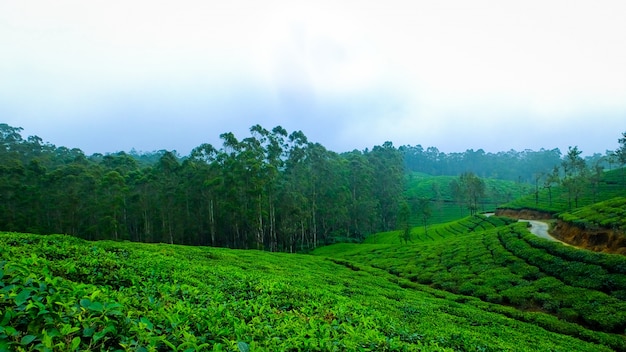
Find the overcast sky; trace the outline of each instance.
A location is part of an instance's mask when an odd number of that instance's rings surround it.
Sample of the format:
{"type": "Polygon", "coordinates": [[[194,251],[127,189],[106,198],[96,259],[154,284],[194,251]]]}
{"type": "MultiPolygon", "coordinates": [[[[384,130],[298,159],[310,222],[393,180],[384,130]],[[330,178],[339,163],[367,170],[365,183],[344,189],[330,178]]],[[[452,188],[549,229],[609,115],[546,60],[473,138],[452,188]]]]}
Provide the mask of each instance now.
{"type": "Polygon", "coordinates": [[[489,152],[500,151],[578,146],[585,154],[613,149],[626,126],[626,0],[554,1],[476,1],[462,0],[404,1],[280,0],[242,1],[183,0],[175,1],[89,0],[0,0],[0,122],[24,128],[23,136],[36,135],[56,145],[81,148],[85,153],[169,149],[185,155],[194,147],[206,142],[220,146],[219,133],[232,132],[244,139],[251,125],[260,124],[268,129],[280,124],[289,131],[302,130],[310,139],[338,152],[368,148],[390,140],[397,146],[407,144],[437,147],[446,152],[481,148],[489,152]]]}

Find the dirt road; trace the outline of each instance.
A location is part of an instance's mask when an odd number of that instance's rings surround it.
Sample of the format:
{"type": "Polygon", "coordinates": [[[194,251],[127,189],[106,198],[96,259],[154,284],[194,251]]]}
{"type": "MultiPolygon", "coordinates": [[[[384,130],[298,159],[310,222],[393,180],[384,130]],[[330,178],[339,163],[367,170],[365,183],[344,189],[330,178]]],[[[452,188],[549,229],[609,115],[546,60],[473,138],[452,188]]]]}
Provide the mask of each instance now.
{"type": "Polygon", "coordinates": [[[568,245],[568,244],[561,241],[551,236],[548,231],[549,227],[548,223],[544,221],[532,220],[528,220],[520,219],[519,222],[525,222],[530,223],[531,227],[530,227],[529,231],[539,237],[558,242],[568,245]]]}
{"type": "MultiPolygon", "coordinates": [[[[551,236],[548,231],[549,227],[548,223],[544,221],[520,219],[517,221],[530,223],[531,227],[530,227],[529,231],[539,237],[549,240],[562,243],[568,245],[570,245],[557,239],[551,236]]],[[[483,215],[489,216],[493,216],[495,213],[486,213],[483,215]]]]}

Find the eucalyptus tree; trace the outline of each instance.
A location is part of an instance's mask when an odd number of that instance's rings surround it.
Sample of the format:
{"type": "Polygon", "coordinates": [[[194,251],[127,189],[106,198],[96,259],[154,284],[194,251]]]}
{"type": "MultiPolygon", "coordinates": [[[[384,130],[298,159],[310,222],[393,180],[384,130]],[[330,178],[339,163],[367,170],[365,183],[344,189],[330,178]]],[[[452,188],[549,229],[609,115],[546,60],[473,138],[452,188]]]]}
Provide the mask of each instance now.
{"type": "Polygon", "coordinates": [[[1,151],[5,152],[12,151],[16,150],[23,140],[21,134],[24,128],[10,126],[5,123],[0,123],[0,145],[1,151]]]}
{"type": "Polygon", "coordinates": [[[284,167],[283,176],[278,188],[278,204],[277,229],[280,235],[278,239],[283,250],[291,252],[304,249],[309,234],[311,214],[308,210],[308,204],[310,204],[309,195],[307,191],[310,182],[309,171],[307,165],[307,150],[309,143],[307,137],[300,131],[296,131],[289,134],[287,141],[286,150],[287,156],[285,160],[284,167]]]}
{"type": "Polygon", "coordinates": [[[374,171],[372,166],[364,154],[361,151],[356,150],[342,155],[347,161],[347,180],[350,193],[349,207],[350,229],[350,234],[354,236],[357,240],[362,239],[365,233],[373,232],[375,225],[373,221],[377,216],[377,203],[374,197],[373,182],[374,184],[374,171]]]}
{"type": "Polygon", "coordinates": [[[189,162],[195,166],[196,172],[196,176],[201,178],[198,182],[201,187],[197,195],[202,198],[199,208],[201,209],[199,218],[208,221],[208,232],[211,239],[203,242],[214,246],[218,246],[217,230],[218,226],[217,219],[217,208],[220,204],[219,195],[223,186],[223,176],[220,171],[219,156],[219,152],[211,144],[205,143],[195,148],[194,148],[190,154],[189,162]]]}
{"type": "Polygon", "coordinates": [[[402,197],[404,186],[404,166],[402,154],[395,148],[391,142],[386,142],[381,146],[376,146],[366,155],[373,169],[373,183],[374,196],[377,200],[378,204],[378,212],[381,230],[386,231],[395,228],[396,217],[398,213],[398,206],[402,197]]]}
{"type": "Polygon", "coordinates": [[[109,171],[101,178],[98,185],[101,189],[102,199],[98,203],[98,208],[103,210],[101,221],[103,221],[104,229],[107,232],[113,234],[113,239],[118,240],[122,234],[126,239],[126,194],[128,190],[125,183],[125,179],[116,171],[109,171]]]}
{"type": "Polygon", "coordinates": [[[246,187],[244,175],[245,169],[245,165],[242,161],[242,155],[243,145],[231,132],[220,135],[223,143],[219,159],[223,181],[223,187],[220,187],[223,204],[221,211],[223,218],[224,230],[231,235],[229,242],[230,246],[237,248],[243,248],[249,246],[249,240],[247,232],[248,202],[246,192],[246,187]]]}
{"type": "Polygon", "coordinates": [[[576,207],[578,207],[578,200],[584,188],[586,180],[585,177],[587,173],[585,160],[581,157],[582,151],[579,150],[577,146],[572,147],[570,146],[566,155],[562,163],[564,174],[563,179],[560,181],[567,191],[568,197],[568,206],[571,211],[572,207],[572,201],[573,199],[576,207]]]}
{"type": "Polygon", "coordinates": [[[546,174],[546,175],[544,179],[543,188],[548,190],[549,204],[550,208],[552,205],[552,190],[553,186],[558,185],[560,182],[560,173],[559,166],[555,165],[550,173],[546,174]]]}
{"type": "Polygon", "coordinates": [[[262,155],[260,155],[262,163],[263,191],[262,189],[263,197],[259,199],[260,220],[266,218],[265,224],[267,228],[264,232],[268,234],[268,248],[272,251],[276,251],[278,246],[278,238],[276,220],[276,205],[277,191],[284,166],[285,150],[287,146],[285,140],[288,134],[286,130],[280,126],[276,126],[270,132],[259,125],[255,125],[250,130],[259,141],[262,149],[262,155]]]}
{"type": "Polygon", "coordinates": [[[313,170],[319,173],[320,177],[315,177],[316,180],[321,181],[316,187],[318,196],[317,209],[318,214],[317,219],[319,223],[318,228],[320,229],[321,240],[326,244],[333,242],[332,238],[341,237],[349,237],[350,225],[349,213],[350,193],[348,185],[347,161],[335,152],[329,151],[322,147],[324,154],[324,160],[322,168],[313,170]]]}
{"type": "Polygon", "coordinates": [[[337,207],[337,203],[333,204],[334,188],[337,180],[334,179],[336,170],[336,165],[331,161],[335,156],[319,143],[308,143],[306,150],[306,170],[310,181],[307,186],[308,210],[310,214],[310,230],[311,236],[310,241],[310,245],[313,249],[318,246],[320,239],[324,239],[328,232],[332,216],[342,216],[333,212],[337,207]]]}
{"type": "Polygon", "coordinates": [[[416,212],[422,223],[424,230],[425,235],[427,235],[428,227],[428,222],[432,215],[431,201],[427,198],[423,197],[417,198],[416,207],[416,212]]]}
{"type": "Polygon", "coordinates": [[[48,220],[47,233],[64,233],[89,239],[95,239],[97,224],[93,223],[97,220],[97,183],[101,176],[98,169],[78,160],[58,168],[46,175],[44,187],[48,189],[44,200],[46,216],[48,220]]]}
{"type": "Polygon", "coordinates": [[[471,172],[466,172],[459,176],[457,192],[459,192],[460,199],[463,199],[466,206],[470,212],[470,216],[477,213],[479,209],[479,202],[485,195],[485,185],[484,181],[471,172]]]}
{"type": "MultiPolygon", "coordinates": [[[[626,132],[622,132],[622,138],[618,138],[619,146],[615,151],[614,153],[617,161],[622,168],[626,165],[626,132]]],[[[622,172],[622,177],[626,179],[626,169],[623,169],[622,172]]],[[[626,185],[626,182],[622,182],[625,183],[626,185]]]]}
{"type": "Polygon", "coordinates": [[[589,176],[589,180],[591,183],[592,187],[593,203],[596,203],[598,194],[599,193],[600,183],[602,179],[604,168],[602,164],[604,161],[602,158],[595,161],[590,171],[589,176]]]}
{"type": "Polygon", "coordinates": [[[158,198],[157,175],[153,167],[145,167],[131,172],[127,176],[127,184],[129,187],[129,210],[133,215],[129,221],[129,229],[131,240],[142,242],[154,242],[160,240],[156,238],[156,225],[158,198]]]}
{"type": "Polygon", "coordinates": [[[160,229],[161,240],[173,244],[175,239],[174,236],[179,233],[180,229],[176,221],[179,215],[179,210],[176,206],[177,202],[179,179],[177,174],[179,170],[180,166],[178,159],[174,153],[168,151],[162,155],[158,162],[152,170],[155,172],[155,179],[158,191],[158,212],[161,220],[160,229]]]}
{"type": "Polygon", "coordinates": [[[411,212],[409,204],[405,200],[401,200],[398,207],[399,211],[397,217],[397,221],[399,228],[400,226],[400,231],[399,235],[400,237],[400,241],[405,243],[412,242],[411,238],[410,229],[411,229],[409,219],[410,221],[411,212]]]}

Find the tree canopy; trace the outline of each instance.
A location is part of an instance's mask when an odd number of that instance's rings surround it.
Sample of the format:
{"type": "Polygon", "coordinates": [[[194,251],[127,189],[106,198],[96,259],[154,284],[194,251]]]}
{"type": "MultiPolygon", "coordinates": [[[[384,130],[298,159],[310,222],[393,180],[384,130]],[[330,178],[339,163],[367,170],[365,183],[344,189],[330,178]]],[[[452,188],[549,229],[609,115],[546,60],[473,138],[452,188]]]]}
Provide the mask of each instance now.
{"type": "Polygon", "coordinates": [[[81,150],[45,144],[39,137],[21,138],[21,129],[2,124],[0,128],[0,169],[0,226],[3,230],[42,233],[64,233],[92,240],[107,239],[264,249],[275,251],[296,251],[338,241],[359,241],[368,233],[395,228],[397,205],[402,196],[404,172],[402,154],[389,142],[368,151],[356,151],[340,154],[328,150],[318,143],[310,142],[300,130],[290,133],[280,126],[268,130],[258,125],[250,127],[250,136],[240,139],[232,133],[221,134],[222,147],[203,144],[197,147],[186,157],[181,157],[171,150],[140,154],[136,152],[86,156],[81,150]]]}

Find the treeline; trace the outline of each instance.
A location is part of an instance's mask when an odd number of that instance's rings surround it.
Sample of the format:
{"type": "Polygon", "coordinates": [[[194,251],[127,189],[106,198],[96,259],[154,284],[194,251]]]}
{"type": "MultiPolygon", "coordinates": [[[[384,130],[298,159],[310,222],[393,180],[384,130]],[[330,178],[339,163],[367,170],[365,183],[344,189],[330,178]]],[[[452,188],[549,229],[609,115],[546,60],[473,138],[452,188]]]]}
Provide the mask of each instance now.
{"type": "MultiPolygon", "coordinates": [[[[458,176],[467,172],[471,172],[482,178],[493,178],[528,183],[534,183],[538,174],[544,173],[562,164],[564,156],[558,148],[548,150],[543,148],[538,151],[528,150],[520,151],[510,150],[506,152],[488,153],[481,149],[475,150],[469,149],[464,152],[443,153],[435,147],[429,147],[425,149],[420,145],[412,146],[408,145],[399,147],[405,162],[405,166],[408,171],[415,171],[437,176],[458,176]]],[[[601,167],[605,169],[611,169],[621,164],[618,155],[608,150],[604,155],[597,153],[583,158],[587,165],[601,167]]]]}
{"type": "Polygon", "coordinates": [[[220,135],[223,144],[219,148],[206,144],[197,147],[187,156],[182,158],[169,151],[145,154],[125,153],[85,155],[81,150],[54,146],[35,136],[22,139],[21,129],[0,123],[0,230],[47,234],[64,233],[90,240],[107,239],[264,249],[274,251],[296,251],[338,241],[359,241],[367,234],[395,228],[398,205],[402,197],[404,171],[402,154],[389,142],[368,150],[338,154],[308,140],[301,131],[289,133],[280,126],[268,131],[257,124],[250,129],[250,136],[240,140],[230,132],[220,135]]]}

